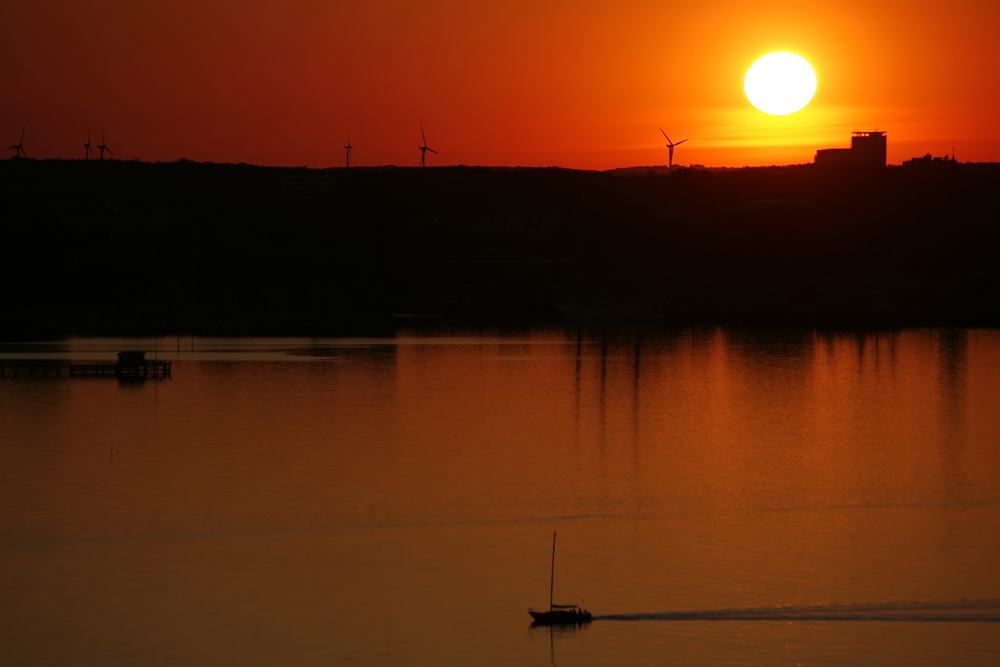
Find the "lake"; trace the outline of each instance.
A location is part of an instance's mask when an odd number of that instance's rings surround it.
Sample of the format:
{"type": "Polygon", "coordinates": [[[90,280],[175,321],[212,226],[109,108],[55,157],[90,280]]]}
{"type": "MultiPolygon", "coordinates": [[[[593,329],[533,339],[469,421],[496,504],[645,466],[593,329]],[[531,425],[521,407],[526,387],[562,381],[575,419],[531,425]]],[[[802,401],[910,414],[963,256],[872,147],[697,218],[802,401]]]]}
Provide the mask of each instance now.
{"type": "Polygon", "coordinates": [[[564,328],[512,331],[401,332],[395,338],[319,339],[76,339],[0,344],[2,359],[105,359],[132,348],[173,361],[172,377],[156,381],[5,375],[0,382],[0,660],[9,665],[796,665],[994,665],[1000,653],[1000,331],[959,329],[851,332],[706,328],[618,330],[564,328]],[[577,629],[531,628],[527,607],[548,608],[553,532],[557,532],[555,603],[583,603],[596,617],[577,629]]]}

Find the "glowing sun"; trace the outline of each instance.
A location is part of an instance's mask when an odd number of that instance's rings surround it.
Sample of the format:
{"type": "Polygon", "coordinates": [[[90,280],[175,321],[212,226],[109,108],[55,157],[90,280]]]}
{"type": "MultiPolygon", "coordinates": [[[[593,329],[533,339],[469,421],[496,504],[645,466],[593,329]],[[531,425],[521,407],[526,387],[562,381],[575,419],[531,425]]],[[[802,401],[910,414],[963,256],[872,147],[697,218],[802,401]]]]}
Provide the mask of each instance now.
{"type": "Polygon", "coordinates": [[[811,100],[816,92],[817,80],[815,72],[810,64],[801,56],[788,52],[775,52],[761,57],[752,64],[745,76],[744,85],[745,94],[752,105],[764,113],[780,116],[792,114],[804,108],[811,100]]]}

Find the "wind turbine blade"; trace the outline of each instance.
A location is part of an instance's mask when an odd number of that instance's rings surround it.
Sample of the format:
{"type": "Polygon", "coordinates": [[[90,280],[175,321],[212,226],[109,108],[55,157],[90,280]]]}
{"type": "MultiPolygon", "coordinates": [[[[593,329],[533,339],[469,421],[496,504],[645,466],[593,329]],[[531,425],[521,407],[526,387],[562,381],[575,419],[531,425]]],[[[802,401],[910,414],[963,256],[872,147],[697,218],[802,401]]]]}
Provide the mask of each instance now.
{"type": "Polygon", "coordinates": [[[676,146],[681,144],[689,140],[690,139],[685,139],[680,141],[673,145],[675,145],[676,146]]]}
{"type": "Polygon", "coordinates": [[[661,132],[667,139],[669,142],[669,138],[663,130],[661,127],[661,132]]]}
{"type": "Polygon", "coordinates": [[[23,144],[23,140],[25,135],[26,128],[25,126],[22,130],[22,133],[20,143],[23,144]]]}
{"type": "Polygon", "coordinates": [[[427,148],[427,150],[433,153],[438,154],[438,152],[433,149],[429,148],[427,148]]]}
{"type": "Polygon", "coordinates": [[[113,151],[109,148],[105,147],[105,149],[109,154],[113,154],[113,151]]]}
{"type": "Polygon", "coordinates": [[[421,124],[421,130],[422,138],[424,146],[426,146],[426,140],[423,128],[421,124]]]}

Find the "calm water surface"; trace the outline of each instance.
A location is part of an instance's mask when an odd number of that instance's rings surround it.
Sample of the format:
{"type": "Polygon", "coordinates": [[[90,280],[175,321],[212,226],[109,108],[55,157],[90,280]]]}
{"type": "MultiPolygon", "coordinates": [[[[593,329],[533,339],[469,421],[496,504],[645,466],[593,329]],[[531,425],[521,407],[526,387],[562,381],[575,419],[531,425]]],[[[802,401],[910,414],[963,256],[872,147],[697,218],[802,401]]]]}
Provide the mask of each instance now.
{"type": "Polygon", "coordinates": [[[21,376],[0,378],[0,663],[14,665],[723,665],[995,665],[1000,654],[1000,331],[927,330],[861,335],[709,329],[606,333],[566,329],[503,335],[479,334],[383,339],[81,339],[0,346],[0,358],[104,359],[123,349],[144,349],[174,360],[172,379],[155,382],[21,376]],[[548,605],[551,532],[558,531],[556,602],[584,602],[598,619],[571,633],[530,629],[526,607],[548,605]]]}

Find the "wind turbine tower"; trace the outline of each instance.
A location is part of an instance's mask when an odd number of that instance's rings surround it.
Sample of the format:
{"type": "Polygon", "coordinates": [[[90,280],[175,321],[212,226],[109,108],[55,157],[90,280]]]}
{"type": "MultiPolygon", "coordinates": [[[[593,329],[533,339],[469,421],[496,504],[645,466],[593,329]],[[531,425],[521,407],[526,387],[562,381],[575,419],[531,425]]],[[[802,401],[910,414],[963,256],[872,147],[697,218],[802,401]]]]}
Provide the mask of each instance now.
{"type": "Polygon", "coordinates": [[[98,147],[100,154],[100,160],[104,160],[104,154],[106,150],[110,154],[114,153],[106,146],[106,142],[103,127],[102,128],[102,143],[98,147]]]}
{"type": "Polygon", "coordinates": [[[689,140],[687,138],[676,143],[672,142],[669,137],[661,128],[661,132],[667,140],[667,144],[666,145],[669,151],[668,164],[668,168],[672,168],[672,160],[674,152],[674,148],[689,140]]]}
{"type": "Polygon", "coordinates": [[[421,150],[421,157],[420,166],[423,167],[425,166],[425,156],[427,151],[437,154],[439,153],[426,145],[427,144],[423,128],[421,125],[421,132],[423,141],[423,145],[418,148],[421,150]]]}
{"type": "Polygon", "coordinates": [[[350,165],[350,158],[352,146],[348,138],[348,143],[345,147],[346,153],[346,165],[349,169],[350,165]]]}
{"type": "Polygon", "coordinates": [[[23,142],[25,134],[26,128],[25,126],[22,130],[21,138],[19,143],[8,148],[16,151],[15,157],[20,157],[27,158],[25,151],[23,149],[23,142]]]}
{"type": "Polygon", "coordinates": [[[88,160],[92,159],[93,155],[92,156],[91,141],[91,132],[88,127],[88,137],[87,141],[84,145],[85,149],[85,159],[88,160]]]}

